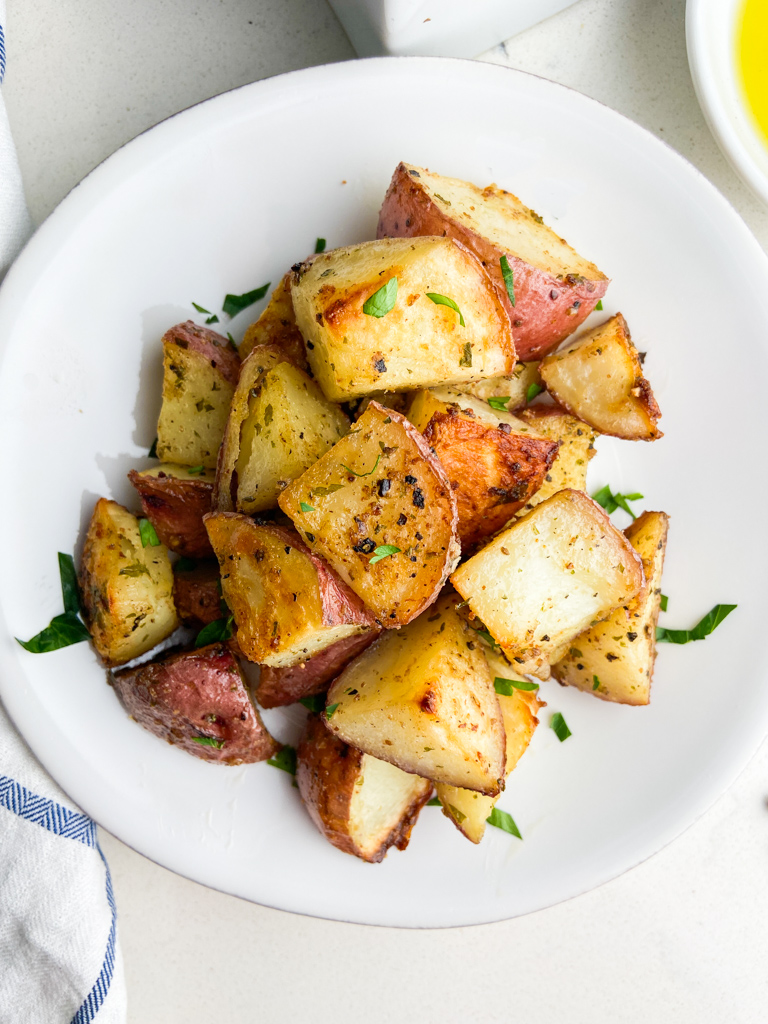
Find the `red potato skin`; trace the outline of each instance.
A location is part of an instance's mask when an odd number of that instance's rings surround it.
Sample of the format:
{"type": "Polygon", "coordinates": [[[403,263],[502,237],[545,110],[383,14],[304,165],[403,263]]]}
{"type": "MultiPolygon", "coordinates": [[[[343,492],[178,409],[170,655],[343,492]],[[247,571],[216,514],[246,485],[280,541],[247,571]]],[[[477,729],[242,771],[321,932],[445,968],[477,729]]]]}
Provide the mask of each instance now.
{"type": "Polygon", "coordinates": [[[214,559],[186,571],[174,571],[174,584],[173,595],[178,615],[183,623],[198,626],[204,626],[223,617],[220,587],[220,573],[218,564],[214,559]]]}
{"type": "Polygon", "coordinates": [[[138,667],[113,673],[110,680],[126,711],[142,726],[160,738],[203,760],[232,765],[262,761],[274,756],[280,746],[268,733],[252,702],[238,663],[228,648],[222,644],[213,644],[196,650],[170,654],[138,667]],[[195,742],[193,737],[207,737],[225,741],[220,749],[195,742]]]}
{"type": "Polygon", "coordinates": [[[459,222],[449,219],[401,163],[395,171],[380,212],[377,237],[446,236],[462,243],[481,261],[510,320],[518,361],[531,361],[539,359],[554,348],[581,325],[607,291],[609,280],[560,279],[499,248],[459,222]],[[516,305],[510,303],[500,268],[500,257],[507,256],[513,274],[516,305]]]}
{"type": "Polygon", "coordinates": [[[299,791],[312,820],[326,839],[339,850],[360,857],[370,863],[381,862],[392,845],[401,850],[406,849],[413,829],[421,809],[431,796],[428,788],[422,798],[414,802],[373,856],[363,857],[351,838],[347,827],[351,799],[362,763],[363,752],[345,743],[329,732],[318,715],[309,715],[306,729],[297,751],[297,768],[296,779],[299,791]]]}
{"type": "Polygon", "coordinates": [[[198,352],[210,360],[212,366],[216,368],[229,383],[236,385],[239,378],[240,358],[235,347],[229,340],[216,332],[198,325],[188,320],[169,329],[163,337],[163,344],[169,343],[198,352]]]}
{"type": "Polygon", "coordinates": [[[347,637],[312,656],[308,661],[292,667],[278,668],[267,666],[260,666],[260,677],[255,696],[261,706],[265,708],[284,706],[297,702],[302,698],[326,692],[331,683],[347,664],[370,645],[381,631],[372,628],[369,632],[347,637]]]}
{"type": "Polygon", "coordinates": [[[135,470],[128,472],[128,478],[139,494],[144,515],[150,520],[161,542],[174,552],[190,558],[209,558],[214,555],[202,517],[212,509],[213,481],[175,478],[167,475],[155,476],[143,476],[135,470]]]}

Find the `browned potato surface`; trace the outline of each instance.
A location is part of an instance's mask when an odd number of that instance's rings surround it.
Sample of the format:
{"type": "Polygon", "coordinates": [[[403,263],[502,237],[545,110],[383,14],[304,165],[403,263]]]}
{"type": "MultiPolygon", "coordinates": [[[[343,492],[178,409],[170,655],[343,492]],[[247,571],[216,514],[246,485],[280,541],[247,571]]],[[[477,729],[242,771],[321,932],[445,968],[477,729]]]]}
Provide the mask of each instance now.
{"type": "Polygon", "coordinates": [[[526,405],[528,392],[532,385],[543,386],[540,378],[538,361],[518,362],[511,375],[495,377],[465,385],[456,385],[457,390],[463,391],[487,402],[489,398],[508,398],[505,407],[510,413],[526,405]]]}
{"type": "Polygon", "coordinates": [[[505,762],[505,735],[499,704],[487,662],[473,630],[456,612],[457,596],[449,591],[432,607],[400,631],[387,631],[341,673],[328,692],[327,711],[333,710],[327,726],[347,743],[410,772],[440,782],[496,796],[503,786],[505,762]]]}
{"type": "Polygon", "coordinates": [[[434,414],[452,412],[492,427],[497,427],[504,431],[508,428],[511,432],[534,434],[530,426],[522,419],[505,410],[494,409],[484,400],[463,392],[454,387],[438,387],[420,390],[413,395],[408,407],[407,418],[423,433],[434,414]]]}
{"type": "Polygon", "coordinates": [[[561,406],[603,433],[627,439],[652,441],[663,436],[657,425],[661,413],[648,381],[643,375],[639,354],[634,346],[624,316],[618,314],[599,327],[586,333],[562,350],[547,357],[540,365],[540,372],[547,389],[561,406]]]}
{"type": "Polygon", "coordinates": [[[278,751],[279,745],[269,734],[253,704],[237,661],[224,644],[213,644],[193,651],[166,654],[151,662],[113,674],[111,681],[126,711],[141,725],[157,736],[204,760],[233,765],[267,760],[278,751]]]}
{"type": "Polygon", "coordinates": [[[559,659],[577,634],[635,596],[644,584],[642,561],[622,533],[616,530],[603,510],[583,492],[571,489],[560,491],[509,526],[452,575],[452,583],[520,672],[548,678],[550,663],[559,659]]]}
{"type": "Polygon", "coordinates": [[[646,511],[625,531],[625,535],[642,559],[647,584],[633,600],[617,609],[606,619],[574,638],[562,659],[552,666],[552,672],[561,683],[575,686],[605,700],[634,705],[648,704],[656,651],[655,632],[660,608],[662,572],[668,532],[668,517],[665,513],[646,511]]]}
{"type": "Polygon", "coordinates": [[[566,412],[561,407],[543,404],[538,404],[519,412],[520,418],[531,427],[536,434],[558,442],[559,449],[540,488],[526,503],[524,511],[529,511],[535,506],[559,491],[568,488],[586,491],[587,472],[589,461],[596,455],[595,443],[598,433],[593,427],[566,412]]]}
{"type": "Polygon", "coordinates": [[[223,594],[235,620],[237,642],[244,656],[251,661],[276,667],[292,666],[307,660],[312,654],[348,636],[366,631],[372,624],[372,616],[357,597],[323,560],[308,550],[295,531],[278,526],[257,524],[249,517],[235,513],[210,513],[205,520],[213,548],[219,561],[223,594]]]}
{"type": "Polygon", "coordinates": [[[312,371],[327,397],[334,401],[345,401],[379,391],[403,391],[448,382],[471,381],[514,371],[515,350],[508,318],[480,262],[460,243],[444,238],[423,238],[410,240],[394,239],[366,242],[317,255],[293,269],[292,295],[297,324],[307,343],[307,352],[312,371]],[[397,296],[393,307],[382,316],[367,314],[362,307],[393,278],[397,281],[397,296]],[[461,311],[429,299],[430,294],[449,298],[461,311]]]}
{"type": "Polygon", "coordinates": [[[518,358],[525,361],[539,358],[579,327],[608,289],[609,280],[594,264],[584,259],[515,196],[493,184],[482,189],[467,182],[441,176],[426,169],[402,163],[395,170],[380,213],[377,237],[439,235],[455,239],[472,251],[485,266],[513,327],[518,358]],[[502,256],[506,256],[513,275],[515,304],[511,303],[499,264],[502,256]]]}
{"type": "Polygon", "coordinates": [[[89,525],[79,569],[79,585],[82,599],[84,619],[98,653],[108,666],[120,665],[148,651],[170,635],[179,625],[172,597],[173,575],[167,550],[163,545],[143,547],[137,518],[116,502],[101,497],[96,505],[89,525]]]}
{"type": "Polygon", "coordinates": [[[297,785],[310,815],[321,833],[338,849],[372,863],[380,862],[392,845],[404,851],[421,809],[430,797],[433,785],[429,781],[404,772],[388,762],[377,759],[346,744],[331,734],[317,715],[311,715],[297,753],[297,785]]]}
{"type": "Polygon", "coordinates": [[[232,397],[238,378],[240,360],[236,350],[230,341],[213,331],[188,321],[170,329],[163,338],[163,399],[157,427],[157,454],[161,461],[195,467],[215,468],[232,397]]]}
{"type": "Polygon", "coordinates": [[[202,518],[211,508],[214,481],[215,475],[212,470],[203,470],[198,473],[190,473],[188,467],[164,463],[159,466],[142,472],[131,470],[127,476],[139,494],[143,511],[154,527],[160,541],[170,549],[181,555],[192,558],[204,558],[213,555],[202,518]]]}
{"type": "Polygon", "coordinates": [[[307,370],[308,366],[303,339],[296,323],[290,291],[290,273],[286,273],[272,294],[268,304],[257,321],[249,326],[237,351],[243,361],[248,356],[254,347],[261,345],[276,345],[283,351],[287,360],[302,369],[307,370]]]}
{"type": "Polygon", "coordinates": [[[402,415],[371,402],[350,433],[283,491],[278,502],[314,551],[323,556],[387,629],[410,622],[434,600],[459,558],[456,505],[444,470],[418,431],[402,415]]]}
{"type": "Polygon", "coordinates": [[[228,613],[224,611],[221,592],[220,575],[218,563],[214,558],[199,563],[192,568],[180,570],[174,565],[173,596],[179,618],[186,624],[198,626],[208,624],[221,618],[228,613]]]}

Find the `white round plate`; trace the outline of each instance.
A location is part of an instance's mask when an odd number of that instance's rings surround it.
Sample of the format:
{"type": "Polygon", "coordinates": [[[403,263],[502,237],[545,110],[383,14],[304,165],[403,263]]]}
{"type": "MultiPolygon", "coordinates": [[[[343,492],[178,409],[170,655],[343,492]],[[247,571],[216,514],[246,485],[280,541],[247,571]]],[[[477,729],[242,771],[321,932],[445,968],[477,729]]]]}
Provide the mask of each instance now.
{"type": "MultiPolygon", "coordinates": [[[[2,541],[0,690],[11,715],[41,761],[66,791],[105,828],[150,858],[206,885],[273,907],[356,922],[418,927],[484,923],[546,907],[605,882],[655,852],[699,816],[743,768],[768,726],[763,604],[768,535],[752,518],[766,500],[766,474],[753,471],[761,452],[763,391],[768,374],[768,265],[765,257],[738,217],[708,182],[678,155],[636,125],[577,93],[529,75],[487,64],[430,58],[384,58],[305,70],[242,88],[186,111],[144,134],[111,157],[70,194],[35,236],[9,275],[0,295],[0,451],[6,481],[0,515],[2,541]],[[401,158],[483,184],[493,180],[512,190],[613,278],[604,309],[625,314],[664,413],[665,439],[653,444],[601,440],[589,484],[645,494],[643,506],[671,513],[671,539],[664,588],[669,597],[668,625],[691,626],[718,601],[740,605],[707,641],[660,650],[650,707],[617,707],[550,682],[541,687],[548,705],[529,751],[511,777],[500,805],[516,818],[523,842],[491,827],[481,846],[470,845],[435,808],[424,808],[408,849],[373,867],[336,851],[314,830],[288,775],[265,764],[230,769],[197,761],[139,728],[123,712],[88,644],[33,657],[11,639],[32,636],[62,609],[55,552],[76,549],[97,495],[136,504],[124,475],[133,464],[145,465],[159,404],[162,332],[194,314],[192,300],[217,312],[226,292],[243,293],[278,277],[325,236],[330,247],[372,237],[389,176],[401,158]],[[561,744],[547,724],[553,711],[562,711],[573,735],[561,744]]],[[[299,708],[265,715],[280,737],[295,739],[305,711],[299,708]]],[[[222,326],[239,337],[261,306],[222,326]]]]}

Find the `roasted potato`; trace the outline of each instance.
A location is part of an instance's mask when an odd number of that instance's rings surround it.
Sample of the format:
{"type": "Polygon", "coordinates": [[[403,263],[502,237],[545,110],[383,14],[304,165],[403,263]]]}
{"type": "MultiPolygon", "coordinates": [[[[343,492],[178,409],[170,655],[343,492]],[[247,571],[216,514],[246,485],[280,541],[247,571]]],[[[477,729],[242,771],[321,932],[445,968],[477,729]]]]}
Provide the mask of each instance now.
{"type": "Polygon", "coordinates": [[[327,700],[328,727],[345,742],[410,772],[432,780],[496,796],[503,786],[505,759],[505,735],[499,704],[488,664],[473,630],[456,612],[457,596],[449,591],[430,609],[400,631],[387,631],[343,671],[330,687],[327,700]]]}
{"type": "Polygon", "coordinates": [[[570,641],[588,626],[610,614],[612,610],[634,598],[644,584],[642,561],[622,533],[615,529],[603,509],[582,492],[570,488],[556,493],[503,531],[454,573],[450,580],[520,672],[548,678],[549,664],[564,655],[570,641]]]}
{"type": "Polygon", "coordinates": [[[402,162],[395,170],[380,213],[377,237],[439,235],[458,240],[476,255],[486,269],[513,326],[518,359],[529,361],[540,357],[577,329],[607,291],[609,281],[595,265],[584,259],[515,196],[493,184],[482,189],[464,181],[444,177],[402,162]],[[513,277],[513,301],[508,292],[499,261],[505,256],[513,277]]]}
{"type": "Polygon", "coordinates": [[[392,764],[359,751],[331,734],[317,715],[311,715],[297,752],[297,784],[303,800],[315,824],[328,841],[340,850],[372,863],[380,862],[392,845],[404,851],[421,809],[430,797],[433,785],[427,780],[401,770],[392,764]]]}
{"type": "Polygon", "coordinates": [[[506,411],[513,412],[528,404],[528,393],[532,386],[542,387],[538,360],[529,362],[518,362],[511,375],[495,377],[472,383],[456,385],[456,389],[486,401],[491,398],[508,400],[505,404],[506,411]]]}
{"type": "Polygon", "coordinates": [[[227,615],[226,606],[222,598],[221,583],[218,562],[214,559],[198,562],[191,568],[179,568],[179,563],[174,564],[173,575],[173,596],[179,618],[184,624],[196,626],[206,625],[227,615]]]}
{"type": "Polygon", "coordinates": [[[587,470],[589,462],[596,454],[595,443],[597,432],[593,427],[566,412],[559,406],[539,404],[520,411],[519,416],[536,434],[558,442],[559,446],[557,453],[541,486],[526,503],[523,514],[561,490],[568,488],[586,491],[587,470]]]}
{"type": "Polygon", "coordinates": [[[547,357],[540,365],[541,376],[549,392],[561,406],[602,433],[631,440],[655,440],[663,436],[657,425],[661,413],[649,383],[643,375],[639,354],[631,341],[629,330],[623,316],[618,314],[599,327],[585,333],[562,350],[547,357]]]}
{"type": "Polygon", "coordinates": [[[473,545],[503,527],[519,509],[529,502],[544,480],[558,451],[558,442],[521,433],[504,432],[502,425],[495,428],[452,411],[447,413],[434,413],[424,432],[424,437],[444,467],[457,502],[459,539],[463,549],[473,545]]]}
{"type": "Polygon", "coordinates": [[[87,533],[79,571],[79,581],[84,619],[98,653],[108,666],[120,665],[148,651],[170,635],[179,626],[172,595],[173,575],[167,550],[163,545],[143,547],[137,518],[116,502],[101,497],[96,504],[87,533]]]}
{"type": "Polygon", "coordinates": [[[213,548],[219,561],[223,595],[234,617],[237,643],[247,660],[276,667],[292,666],[305,661],[313,654],[348,636],[363,632],[371,627],[374,619],[361,602],[323,560],[309,550],[295,531],[272,525],[260,525],[241,513],[210,513],[205,520],[213,548]]]}
{"type": "Polygon", "coordinates": [[[164,463],[143,472],[132,470],[128,473],[128,478],[138,492],[144,514],[151,522],[160,541],[176,553],[191,558],[205,558],[213,555],[202,518],[211,508],[215,475],[213,471],[204,469],[191,473],[189,467],[164,463]]]}
{"type": "Polygon", "coordinates": [[[224,511],[236,510],[253,514],[276,507],[278,496],[287,484],[315,462],[348,431],[349,421],[341,409],[326,399],[318,387],[303,371],[284,359],[276,348],[258,347],[243,363],[240,381],[234,397],[219,461],[215,499],[216,507],[224,511]]]}
{"type": "Polygon", "coordinates": [[[420,390],[414,394],[408,408],[407,417],[422,433],[435,413],[457,412],[464,417],[478,421],[489,426],[520,433],[534,434],[532,430],[526,422],[509,412],[492,408],[486,401],[452,387],[438,387],[420,390]]]}
{"type": "Polygon", "coordinates": [[[515,350],[508,318],[481,264],[463,245],[444,238],[425,238],[413,240],[389,239],[367,242],[319,254],[294,268],[291,291],[297,324],[306,341],[308,357],[314,375],[329,400],[345,401],[379,391],[403,391],[448,382],[471,381],[514,371],[515,350]],[[394,279],[397,287],[393,305],[385,312],[366,313],[364,306],[394,279]],[[455,306],[441,304],[445,297],[455,306]]]}
{"type": "Polygon", "coordinates": [[[153,661],[112,674],[111,681],[126,711],[141,725],[157,736],[204,760],[233,765],[267,760],[278,751],[279,745],[268,733],[252,701],[237,661],[224,644],[213,644],[195,650],[165,654],[153,661]]]}
{"type": "Polygon", "coordinates": [[[261,345],[274,345],[280,348],[288,361],[306,371],[308,367],[304,342],[296,323],[290,291],[290,272],[281,279],[271,296],[269,302],[257,321],[249,326],[238,349],[239,356],[243,360],[248,356],[254,347],[261,345]]]}
{"type": "Polygon", "coordinates": [[[170,329],[163,338],[163,395],[157,430],[157,454],[160,461],[190,466],[215,467],[231,401],[238,378],[240,360],[234,345],[216,332],[187,321],[170,329]]]}
{"type": "Polygon", "coordinates": [[[634,705],[648,704],[656,650],[655,632],[660,608],[662,572],[668,532],[668,517],[665,513],[646,511],[625,531],[625,535],[642,559],[647,584],[634,599],[618,608],[606,619],[574,638],[562,659],[552,666],[552,673],[561,683],[575,686],[605,700],[634,705]]]}
{"type": "Polygon", "coordinates": [[[409,622],[433,602],[459,558],[456,505],[444,470],[419,432],[402,416],[372,401],[351,432],[282,492],[279,502],[313,550],[323,556],[387,629],[409,622]]]}
{"type": "Polygon", "coordinates": [[[330,684],[353,659],[370,645],[380,632],[377,628],[366,632],[349,636],[314,654],[311,658],[294,666],[282,667],[261,666],[256,698],[263,708],[269,708],[288,705],[297,702],[302,698],[326,692],[330,684]]]}

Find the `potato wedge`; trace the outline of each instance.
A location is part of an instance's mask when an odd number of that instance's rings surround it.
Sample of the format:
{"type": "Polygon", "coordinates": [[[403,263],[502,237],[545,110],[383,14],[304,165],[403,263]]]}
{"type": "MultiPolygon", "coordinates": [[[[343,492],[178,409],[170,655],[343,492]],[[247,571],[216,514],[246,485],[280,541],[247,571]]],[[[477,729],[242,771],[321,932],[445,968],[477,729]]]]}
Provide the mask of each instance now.
{"type": "Polygon", "coordinates": [[[668,517],[665,513],[646,511],[625,531],[625,535],[642,559],[647,584],[634,599],[618,608],[606,619],[574,638],[562,659],[552,666],[552,673],[561,683],[578,687],[604,700],[633,705],[648,705],[656,651],[655,631],[660,608],[662,572],[668,532],[668,517]]]}
{"type": "Polygon", "coordinates": [[[486,269],[513,326],[518,359],[529,361],[541,356],[578,328],[607,290],[609,281],[595,265],[584,259],[515,196],[493,184],[482,189],[467,182],[442,176],[402,162],[395,170],[380,213],[377,237],[439,235],[458,240],[474,253],[486,269]],[[511,304],[500,266],[500,258],[506,257],[513,275],[515,304],[511,304]]]}
{"type": "Polygon", "coordinates": [[[111,682],[126,711],[141,725],[160,738],[203,760],[234,765],[263,761],[275,755],[280,746],[267,731],[250,697],[248,688],[237,661],[225,644],[214,644],[191,651],[168,653],[150,662],[112,674],[111,682]]]}
{"type": "Polygon", "coordinates": [[[79,584],[83,607],[83,616],[97,652],[108,666],[120,665],[148,651],[172,633],[179,626],[172,595],[173,575],[167,550],[163,545],[143,547],[137,518],[116,502],[101,497],[97,502],[88,528],[79,571],[79,584]]]}
{"type": "Polygon", "coordinates": [[[205,558],[213,555],[202,518],[211,508],[215,473],[205,469],[192,474],[189,467],[166,463],[157,466],[142,472],[131,470],[128,474],[128,478],[138,492],[144,514],[151,522],[160,541],[176,553],[189,558],[205,558]]]}
{"type": "Polygon", "coordinates": [[[533,386],[543,387],[539,372],[539,361],[518,362],[512,374],[507,376],[494,377],[469,384],[460,384],[455,386],[457,389],[487,402],[489,398],[508,399],[505,405],[506,410],[513,412],[527,405],[529,389],[533,386]]]}
{"type": "Polygon", "coordinates": [[[248,327],[238,350],[240,358],[244,360],[257,345],[273,345],[279,347],[287,360],[306,372],[308,367],[304,342],[296,323],[290,289],[290,271],[282,279],[272,293],[268,304],[257,321],[248,327]]]}
{"type": "Polygon", "coordinates": [[[505,410],[493,409],[486,401],[452,387],[438,387],[430,389],[423,389],[414,394],[408,407],[407,418],[423,433],[434,414],[441,413],[456,412],[465,417],[504,430],[508,427],[511,432],[533,434],[531,427],[523,420],[505,410]]]}
{"type": "Polygon", "coordinates": [[[567,488],[547,499],[495,537],[488,545],[454,572],[450,580],[520,672],[548,679],[550,662],[558,660],[576,635],[634,597],[644,584],[642,561],[622,533],[615,529],[603,509],[582,492],[567,488]]]}
{"type": "Polygon", "coordinates": [[[341,409],[326,399],[316,384],[300,369],[284,359],[276,348],[263,346],[254,350],[244,363],[239,384],[233,400],[218,470],[215,499],[216,507],[224,511],[236,509],[251,515],[276,507],[278,496],[287,484],[315,462],[348,431],[349,421],[341,409]]]}
{"type": "Polygon", "coordinates": [[[463,245],[444,238],[424,238],[415,240],[387,239],[362,243],[316,255],[293,269],[292,294],[297,324],[307,343],[308,358],[314,375],[327,397],[334,401],[346,401],[378,391],[403,391],[448,382],[471,381],[514,371],[515,350],[508,318],[481,264],[463,245]],[[393,278],[397,285],[396,301],[387,313],[367,314],[362,307],[393,278]],[[430,299],[429,294],[450,298],[460,311],[430,299]]]}
{"type": "MultiPolygon", "coordinates": [[[[506,734],[506,777],[510,774],[527,748],[539,721],[536,714],[546,704],[540,700],[536,691],[514,690],[511,696],[497,694],[506,734]]],[[[483,837],[488,817],[498,800],[499,796],[488,796],[469,790],[438,783],[435,787],[436,793],[442,804],[443,812],[470,841],[478,844],[483,837]]],[[[485,649],[493,678],[513,679],[526,683],[525,679],[513,670],[505,658],[485,649]]]]}
{"type": "Polygon", "coordinates": [[[245,658],[258,663],[278,667],[291,666],[307,660],[313,654],[348,636],[363,632],[372,626],[372,615],[324,561],[309,551],[294,531],[283,527],[258,524],[242,514],[217,512],[207,515],[205,523],[220,566],[223,595],[234,617],[237,643],[245,658]]]}
{"type": "Polygon", "coordinates": [[[568,488],[586,491],[587,470],[589,462],[596,454],[595,443],[598,433],[593,427],[566,412],[559,406],[538,404],[520,411],[520,418],[532,428],[538,436],[543,436],[559,443],[559,449],[541,486],[525,505],[526,512],[561,490],[568,488]]]}
{"type": "Polygon", "coordinates": [[[425,439],[437,456],[445,469],[457,502],[459,539],[463,549],[480,541],[503,527],[517,511],[524,507],[543,483],[558,452],[558,442],[519,433],[511,433],[458,414],[437,412],[433,415],[424,433],[425,439]]]}
{"type": "Polygon", "coordinates": [[[444,470],[421,435],[403,416],[372,401],[351,432],[282,492],[278,502],[310,546],[327,561],[361,599],[386,629],[406,624],[433,602],[459,558],[456,505],[444,470]]]}
{"type": "Polygon", "coordinates": [[[199,563],[190,568],[179,568],[177,562],[173,568],[173,596],[179,618],[184,624],[196,627],[209,624],[229,614],[222,599],[219,563],[213,558],[199,563]]]}
{"type": "Polygon", "coordinates": [[[375,628],[364,633],[349,636],[316,653],[310,658],[294,666],[282,667],[261,666],[256,698],[262,707],[269,708],[289,705],[298,701],[302,698],[326,692],[330,684],[353,659],[370,645],[381,631],[375,628]]]}
{"type": "Polygon", "coordinates": [[[428,779],[496,796],[504,785],[505,741],[503,722],[488,663],[471,627],[455,612],[456,594],[448,592],[421,616],[400,631],[387,631],[343,671],[330,687],[327,699],[328,728],[348,744],[428,779]]]}
{"type": "Polygon", "coordinates": [[[188,321],[170,329],[163,338],[163,399],[157,427],[157,454],[161,461],[190,466],[202,465],[207,468],[215,468],[232,397],[238,378],[240,359],[233,344],[215,332],[188,321]]]}
{"type": "Polygon", "coordinates": [[[422,808],[432,793],[432,782],[400,770],[389,762],[380,760],[351,747],[330,733],[319,716],[311,714],[297,752],[297,784],[303,800],[315,824],[328,841],[340,850],[372,863],[380,862],[392,845],[403,851],[407,847],[412,829],[422,808]]]}
{"type": "Polygon", "coordinates": [[[656,426],[661,414],[649,383],[643,375],[639,354],[632,343],[626,321],[620,313],[599,327],[586,333],[562,350],[547,357],[541,362],[540,373],[548,391],[563,408],[585,421],[602,433],[626,439],[652,441],[664,436],[656,426]]]}

